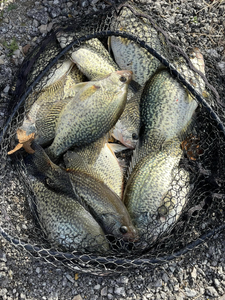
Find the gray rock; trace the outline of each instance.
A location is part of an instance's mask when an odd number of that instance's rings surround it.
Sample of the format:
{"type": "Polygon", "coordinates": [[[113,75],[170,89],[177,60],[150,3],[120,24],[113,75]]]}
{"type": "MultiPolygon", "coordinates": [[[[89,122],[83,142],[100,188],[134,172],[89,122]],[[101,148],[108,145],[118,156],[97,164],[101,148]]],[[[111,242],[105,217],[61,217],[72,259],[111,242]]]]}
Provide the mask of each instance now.
{"type": "Polygon", "coordinates": [[[193,268],[192,272],[191,273],[191,277],[194,279],[196,279],[197,275],[197,271],[196,268],[193,268]]]}
{"type": "Polygon", "coordinates": [[[87,0],[79,0],[80,6],[84,8],[88,6],[89,5],[89,1],[87,0]]]}
{"type": "Polygon", "coordinates": [[[66,277],[70,282],[75,283],[75,279],[69,274],[67,274],[66,277]]]}
{"type": "Polygon", "coordinates": [[[42,33],[47,33],[47,25],[45,24],[46,25],[42,25],[38,27],[39,31],[42,33]]]}
{"type": "Polygon", "coordinates": [[[34,19],[33,22],[33,26],[35,27],[37,27],[41,24],[37,21],[39,20],[34,19]]]}
{"type": "Polygon", "coordinates": [[[218,294],[216,290],[213,286],[207,286],[205,290],[207,295],[214,297],[218,297],[218,294]]]}
{"type": "Polygon", "coordinates": [[[94,286],[94,290],[99,290],[100,289],[100,285],[98,284],[94,286]]]}
{"type": "Polygon", "coordinates": [[[54,19],[54,18],[58,17],[61,13],[61,9],[58,7],[52,7],[49,12],[50,17],[54,19]]]}
{"type": "Polygon", "coordinates": [[[153,285],[155,287],[161,287],[162,285],[162,279],[158,279],[153,285]]]}
{"type": "Polygon", "coordinates": [[[7,262],[6,254],[0,249],[0,261],[7,262]]]}
{"type": "Polygon", "coordinates": [[[167,274],[168,273],[163,273],[162,278],[162,279],[166,284],[168,282],[169,278],[167,274]]]}
{"type": "Polygon", "coordinates": [[[216,287],[220,286],[220,281],[216,278],[214,278],[214,283],[216,287]]]}
{"type": "Polygon", "coordinates": [[[101,291],[101,296],[107,296],[107,290],[108,290],[106,285],[101,291]]]}
{"type": "Polygon", "coordinates": [[[187,296],[191,298],[196,296],[197,292],[194,290],[192,290],[186,287],[185,290],[187,296]]]}
{"type": "Polygon", "coordinates": [[[83,300],[80,294],[79,294],[75,296],[72,300],[83,300]]]}
{"type": "Polygon", "coordinates": [[[127,284],[129,282],[129,278],[125,276],[121,276],[120,281],[120,283],[127,284]]]}
{"type": "Polygon", "coordinates": [[[2,288],[4,289],[0,289],[0,296],[2,296],[2,297],[6,295],[7,293],[8,292],[6,288],[2,288]]]}
{"type": "Polygon", "coordinates": [[[116,295],[120,295],[124,297],[126,296],[125,290],[124,287],[115,287],[114,292],[116,295]]]}
{"type": "Polygon", "coordinates": [[[10,86],[8,85],[4,88],[3,92],[6,93],[8,93],[9,89],[10,91],[10,86]]]}
{"type": "Polygon", "coordinates": [[[109,300],[114,299],[114,296],[113,295],[109,293],[108,295],[107,293],[107,297],[109,300]]]}

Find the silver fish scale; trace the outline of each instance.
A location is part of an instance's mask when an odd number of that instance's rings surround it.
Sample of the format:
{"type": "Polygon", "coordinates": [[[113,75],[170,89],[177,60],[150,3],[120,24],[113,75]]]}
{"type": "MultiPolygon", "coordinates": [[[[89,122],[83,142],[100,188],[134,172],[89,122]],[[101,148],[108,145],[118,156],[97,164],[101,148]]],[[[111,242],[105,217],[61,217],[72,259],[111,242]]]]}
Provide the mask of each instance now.
{"type": "Polygon", "coordinates": [[[151,131],[157,129],[165,140],[168,140],[185,130],[191,119],[194,112],[198,105],[197,103],[177,80],[171,77],[171,74],[166,69],[157,74],[147,83],[142,95],[141,104],[141,121],[144,125],[145,131],[146,133],[151,131]]]}
{"type": "Polygon", "coordinates": [[[166,232],[175,222],[178,218],[187,201],[187,196],[190,188],[189,181],[189,173],[185,170],[179,168],[178,166],[182,153],[179,141],[177,140],[167,146],[163,151],[147,155],[137,163],[128,181],[124,197],[124,201],[131,216],[132,220],[138,229],[139,233],[144,239],[150,243],[154,241],[161,234],[166,232]]]}
{"type": "MultiPolygon", "coordinates": [[[[111,47],[116,61],[120,68],[126,68],[133,71],[133,79],[141,85],[143,85],[157,69],[161,64],[158,60],[145,50],[135,43],[125,38],[111,36],[111,47]]],[[[162,53],[164,50],[162,46],[162,36],[158,35],[157,31],[153,28],[151,24],[143,19],[144,18],[133,17],[133,15],[129,8],[123,7],[117,20],[119,22],[115,24],[112,23],[111,29],[115,29],[126,32],[133,35],[138,37],[146,42],[150,47],[154,48],[157,52],[162,53]],[[129,22],[126,21],[129,19],[129,22]]]]}
{"type": "Polygon", "coordinates": [[[47,188],[43,183],[36,179],[32,181],[33,189],[36,195],[36,206],[39,222],[48,239],[53,246],[61,245],[72,250],[84,250],[84,243],[86,243],[86,247],[91,250],[96,249],[104,252],[108,250],[108,244],[101,228],[91,215],[75,200],[63,194],[56,193],[47,188]]]}

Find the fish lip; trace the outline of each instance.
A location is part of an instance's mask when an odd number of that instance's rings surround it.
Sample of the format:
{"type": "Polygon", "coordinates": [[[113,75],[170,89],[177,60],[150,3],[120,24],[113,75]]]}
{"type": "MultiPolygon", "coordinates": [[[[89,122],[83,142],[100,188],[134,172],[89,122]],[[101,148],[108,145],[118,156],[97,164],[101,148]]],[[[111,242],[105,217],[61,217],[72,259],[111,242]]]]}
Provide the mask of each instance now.
{"type": "Polygon", "coordinates": [[[123,135],[122,134],[121,130],[117,129],[114,129],[113,133],[112,134],[112,135],[115,139],[120,141],[123,145],[130,149],[134,150],[136,145],[136,144],[133,143],[128,140],[124,139],[123,135]]]}
{"type": "Polygon", "coordinates": [[[139,239],[139,237],[136,230],[132,230],[131,232],[127,232],[126,234],[123,234],[123,239],[126,241],[133,242],[137,242],[139,239]]]}
{"type": "Polygon", "coordinates": [[[131,82],[132,78],[133,72],[129,70],[120,70],[115,72],[118,72],[116,73],[127,78],[127,80],[126,84],[129,84],[131,82]]]}

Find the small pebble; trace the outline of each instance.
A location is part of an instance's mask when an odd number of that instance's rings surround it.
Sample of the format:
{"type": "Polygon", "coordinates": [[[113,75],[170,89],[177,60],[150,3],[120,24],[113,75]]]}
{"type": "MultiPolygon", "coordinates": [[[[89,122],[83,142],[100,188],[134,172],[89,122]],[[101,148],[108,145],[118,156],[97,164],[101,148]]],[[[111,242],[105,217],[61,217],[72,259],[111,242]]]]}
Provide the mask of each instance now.
{"type": "Polygon", "coordinates": [[[72,300],[83,300],[83,299],[80,294],[79,294],[75,296],[72,300]]]}
{"type": "Polygon", "coordinates": [[[218,294],[216,290],[213,286],[210,286],[206,287],[206,294],[213,297],[218,297],[218,294]]]}
{"type": "Polygon", "coordinates": [[[108,286],[104,287],[101,291],[101,296],[107,296],[107,289],[108,291],[107,287],[108,286]]]}
{"type": "Polygon", "coordinates": [[[197,292],[194,290],[188,289],[190,288],[185,288],[186,295],[191,298],[196,296],[197,292]]]}

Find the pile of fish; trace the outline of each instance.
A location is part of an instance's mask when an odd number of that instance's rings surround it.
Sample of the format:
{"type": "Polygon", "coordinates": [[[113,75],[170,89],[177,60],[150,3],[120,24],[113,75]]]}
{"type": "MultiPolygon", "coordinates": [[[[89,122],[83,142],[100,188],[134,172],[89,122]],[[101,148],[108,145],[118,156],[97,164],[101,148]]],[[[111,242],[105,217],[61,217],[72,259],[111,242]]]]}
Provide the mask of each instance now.
{"type": "MultiPolygon", "coordinates": [[[[42,89],[35,102],[31,105],[35,92],[26,100],[27,107],[31,107],[17,133],[18,145],[9,154],[23,147],[28,153],[24,157],[30,184],[35,196],[31,208],[48,240],[52,246],[61,247],[71,251],[88,251],[104,254],[111,250],[111,243],[118,240],[122,243],[144,245],[139,241],[144,241],[149,245],[173,227],[186,204],[191,187],[188,171],[182,168],[179,163],[183,154],[181,144],[190,134],[197,103],[181,83],[154,57],[143,48],[132,41],[121,37],[112,36],[108,40],[108,51],[99,39],[91,39],[83,43],[74,51],[69,53],[66,60],[55,65],[47,81],[42,83],[42,89]],[[134,149],[128,172],[126,186],[124,187],[124,174],[114,151],[121,151],[127,148],[134,149]]],[[[112,22],[112,31],[116,28],[142,37],[161,54],[165,55],[166,47],[163,38],[145,18],[135,18],[130,9],[123,6],[116,21],[112,22]]],[[[204,81],[186,66],[183,59],[172,62],[181,73],[185,74],[199,93],[204,92],[204,81]]],[[[191,63],[204,74],[204,60],[198,49],[194,48],[190,56],[191,63]]],[[[57,37],[62,49],[74,38],[65,32],[60,32],[57,37]]]]}

